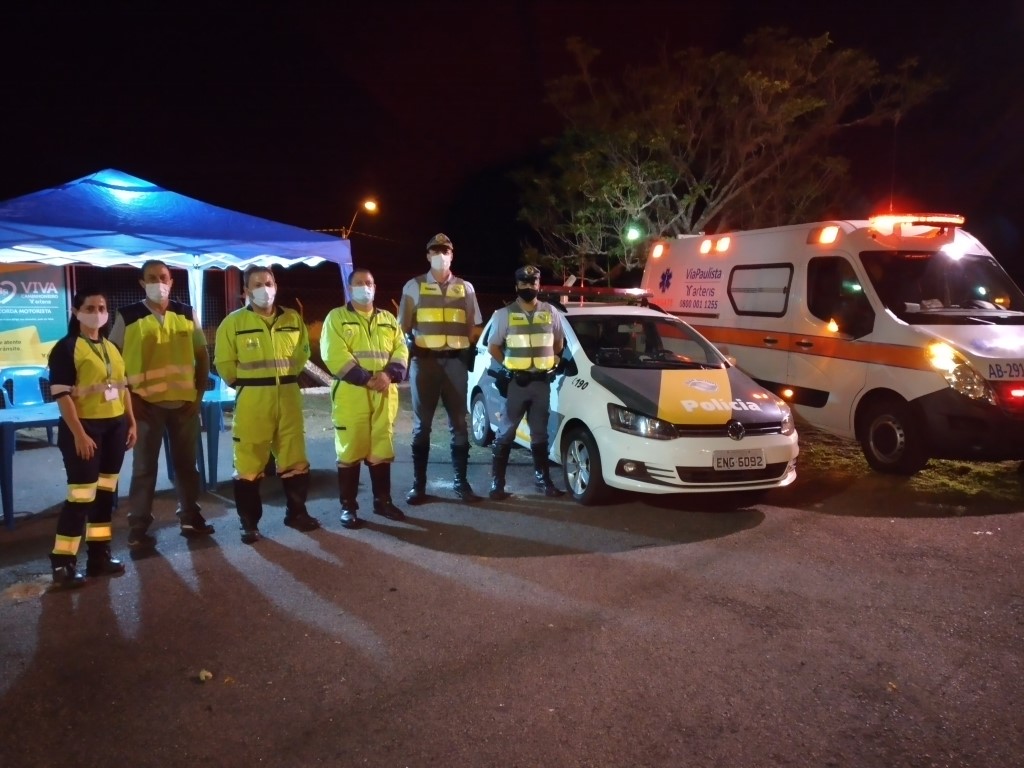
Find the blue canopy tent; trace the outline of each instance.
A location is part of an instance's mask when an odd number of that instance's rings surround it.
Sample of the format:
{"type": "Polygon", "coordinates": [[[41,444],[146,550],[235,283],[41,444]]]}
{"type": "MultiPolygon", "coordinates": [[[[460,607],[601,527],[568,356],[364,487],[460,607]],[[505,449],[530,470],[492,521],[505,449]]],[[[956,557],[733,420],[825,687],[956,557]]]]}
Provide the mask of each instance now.
{"type": "Polygon", "coordinates": [[[352,267],[350,241],[230,210],[181,195],[120,171],[107,169],[71,182],[0,203],[0,264],[30,263],[57,266],[84,264],[96,266],[141,266],[147,259],[159,259],[171,266],[188,270],[190,301],[197,310],[202,307],[203,269],[244,268],[252,263],[267,266],[316,265],[327,261],[339,264],[343,289],[352,267]]]}

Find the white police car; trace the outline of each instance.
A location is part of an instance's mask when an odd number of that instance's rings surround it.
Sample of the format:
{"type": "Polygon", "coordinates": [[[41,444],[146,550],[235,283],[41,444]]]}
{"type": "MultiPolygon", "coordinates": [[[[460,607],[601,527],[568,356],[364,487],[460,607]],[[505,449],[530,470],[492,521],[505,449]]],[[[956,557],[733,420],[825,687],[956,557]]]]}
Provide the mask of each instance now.
{"type": "MultiPolygon", "coordinates": [[[[788,485],[796,478],[797,436],[790,407],[728,362],[715,347],[686,323],[654,307],[602,302],[563,306],[567,328],[563,370],[550,386],[549,458],[562,465],[565,485],[576,501],[585,505],[601,503],[610,488],[656,494],[688,492],[759,491],[788,485]]],[[[471,419],[471,438],[477,446],[488,446],[507,421],[504,403],[489,372],[498,368],[487,350],[491,322],[487,323],[477,345],[475,366],[469,377],[468,402],[471,419]]],[[[525,417],[516,430],[516,444],[529,447],[529,432],[525,417]]]]}

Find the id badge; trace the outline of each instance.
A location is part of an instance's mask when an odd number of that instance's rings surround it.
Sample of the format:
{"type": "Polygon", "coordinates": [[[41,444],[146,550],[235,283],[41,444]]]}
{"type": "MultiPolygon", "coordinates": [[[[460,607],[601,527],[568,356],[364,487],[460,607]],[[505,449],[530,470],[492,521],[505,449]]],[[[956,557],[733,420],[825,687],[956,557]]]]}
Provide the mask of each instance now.
{"type": "Polygon", "coordinates": [[[106,401],[112,401],[117,399],[119,395],[118,389],[114,388],[108,388],[104,390],[104,397],[106,401]]]}

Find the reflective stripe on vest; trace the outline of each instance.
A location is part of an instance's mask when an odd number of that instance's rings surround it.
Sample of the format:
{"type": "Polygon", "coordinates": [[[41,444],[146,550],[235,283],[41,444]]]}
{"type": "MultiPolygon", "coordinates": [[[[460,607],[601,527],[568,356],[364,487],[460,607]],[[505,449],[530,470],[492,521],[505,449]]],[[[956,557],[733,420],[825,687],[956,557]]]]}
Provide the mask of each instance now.
{"type": "Polygon", "coordinates": [[[66,392],[71,395],[79,418],[94,419],[110,418],[120,416],[125,412],[121,395],[126,385],[124,361],[113,343],[103,339],[95,347],[80,335],[75,342],[73,353],[76,375],[75,386],[55,385],[51,386],[51,394],[55,397],[66,392]],[[106,397],[106,392],[111,389],[118,391],[118,396],[110,401],[106,397]],[[109,382],[107,377],[106,360],[100,356],[105,352],[111,367],[109,382]]]}
{"type": "Polygon", "coordinates": [[[419,285],[419,294],[415,316],[415,346],[434,350],[445,349],[461,350],[469,347],[469,305],[464,281],[458,278],[451,278],[444,286],[427,280],[425,275],[417,278],[419,285]]]}
{"type": "Polygon", "coordinates": [[[508,330],[505,341],[505,366],[510,370],[547,372],[555,366],[553,314],[546,310],[538,310],[530,316],[527,312],[508,309],[508,330]]]}
{"type": "Polygon", "coordinates": [[[266,386],[278,383],[284,384],[295,383],[304,366],[295,360],[296,349],[303,342],[302,319],[294,309],[279,307],[270,327],[261,316],[248,308],[243,308],[230,314],[224,323],[229,323],[229,333],[234,333],[236,358],[235,367],[237,376],[235,386],[266,386]]]}
{"type": "Polygon", "coordinates": [[[192,401],[196,400],[195,375],[194,321],[191,315],[180,314],[177,309],[185,310],[187,306],[172,302],[164,314],[162,323],[152,312],[126,323],[123,354],[129,386],[133,392],[149,402],[192,401]]]}
{"type": "Polygon", "coordinates": [[[405,367],[408,365],[409,351],[402,338],[397,320],[391,313],[376,308],[369,318],[363,316],[348,304],[331,310],[324,323],[321,335],[321,349],[324,361],[337,380],[341,380],[357,364],[372,374],[382,370],[392,363],[405,367]]]}

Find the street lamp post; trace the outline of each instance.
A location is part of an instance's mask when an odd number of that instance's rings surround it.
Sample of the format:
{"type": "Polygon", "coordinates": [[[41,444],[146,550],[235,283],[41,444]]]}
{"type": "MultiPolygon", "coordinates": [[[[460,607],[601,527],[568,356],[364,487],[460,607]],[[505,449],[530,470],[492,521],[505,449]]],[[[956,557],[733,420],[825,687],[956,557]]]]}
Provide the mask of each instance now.
{"type": "Polygon", "coordinates": [[[377,202],[371,199],[367,199],[355,211],[348,227],[341,230],[341,235],[343,239],[349,239],[352,230],[360,210],[365,210],[369,213],[374,214],[377,212],[378,208],[377,202]]]}

